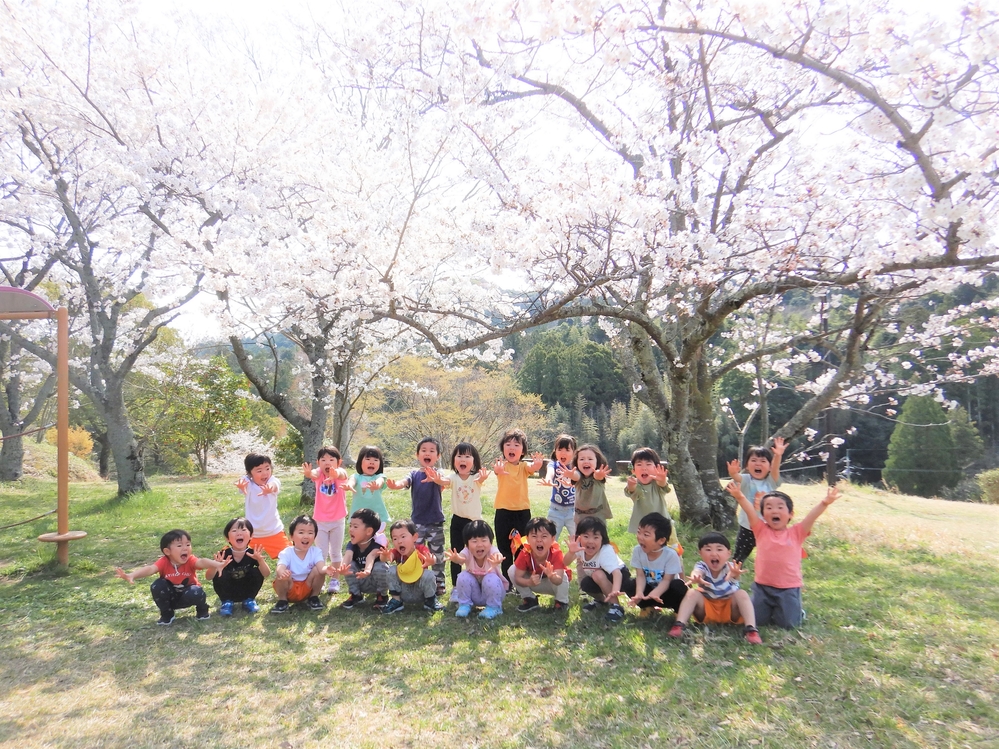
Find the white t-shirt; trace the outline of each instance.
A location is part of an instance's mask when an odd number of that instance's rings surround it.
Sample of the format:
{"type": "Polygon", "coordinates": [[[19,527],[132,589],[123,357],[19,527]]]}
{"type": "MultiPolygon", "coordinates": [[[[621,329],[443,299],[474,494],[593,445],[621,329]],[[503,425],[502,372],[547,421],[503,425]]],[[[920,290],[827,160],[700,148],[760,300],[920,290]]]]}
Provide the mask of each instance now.
{"type": "Polygon", "coordinates": [[[671,547],[663,547],[662,551],[656,559],[651,560],[646,553],[640,546],[636,545],[633,550],[630,566],[636,569],[642,569],[645,575],[647,591],[663,581],[665,576],[682,576],[683,572],[682,563],[679,557],[671,547]]]}
{"type": "Polygon", "coordinates": [[[304,559],[299,558],[294,546],[288,546],[278,554],[278,563],[284,565],[290,570],[293,581],[305,581],[312,570],[316,565],[325,563],[323,553],[313,544],[308,550],[304,559]]]}
{"type": "Polygon", "coordinates": [[[582,577],[590,577],[595,569],[601,568],[609,575],[625,566],[623,562],[610,544],[605,544],[601,548],[590,560],[586,560],[582,550],[577,553],[577,557],[580,567],[580,573],[582,577]]]}
{"type": "Polygon", "coordinates": [[[253,535],[257,537],[265,537],[284,532],[284,528],[277,509],[278,495],[280,491],[280,481],[275,477],[269,478],[268,485],[276,488],[276,492],[265,495],[261,493],[262,488],[246,476],[248,483],[245,495],[245,516],[253,526],[253,535]]]}
{"type": "Polygon", "coordinates": [[[452,514],[471,520],[477,520],[482,519],[481,500],[481,486],[476,480],[477,474],[470,474],[467,479],[463,479],[455,471],[449,475],[451,491],[451,506],[452,514]]]}

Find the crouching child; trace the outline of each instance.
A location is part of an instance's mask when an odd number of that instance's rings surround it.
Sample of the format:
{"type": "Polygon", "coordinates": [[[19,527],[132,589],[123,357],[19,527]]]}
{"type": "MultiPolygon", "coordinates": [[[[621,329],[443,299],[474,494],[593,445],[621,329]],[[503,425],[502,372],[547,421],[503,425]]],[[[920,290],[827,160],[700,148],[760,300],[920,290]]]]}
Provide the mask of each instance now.
{"type": "Polygon", "coordinates": [[[389,564],[388,585],[390,600],[381,608],[382,614],[392,614],[404,609],[405,602],[420,604],[427,611],[433,613],[444,609],[437,599],[437,578],[433,568],[438,562],[434,554],[424,545],[420,544],[416,526],[411,519],[397,520],[389,527],[393,549],[383,549],[380,553],[381,560],[389,564]]]}

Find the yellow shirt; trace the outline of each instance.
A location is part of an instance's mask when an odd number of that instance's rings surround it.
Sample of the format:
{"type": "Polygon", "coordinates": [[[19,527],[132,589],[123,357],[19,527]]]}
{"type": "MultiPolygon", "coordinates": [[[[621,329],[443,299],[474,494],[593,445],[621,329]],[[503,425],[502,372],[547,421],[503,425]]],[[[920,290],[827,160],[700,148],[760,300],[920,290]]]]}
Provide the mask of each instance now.
{"type": "Polygon", "coordinates": [[[493,508],[513,511],[530,510],[530,501],[528,495],[528,477],[531,473],[530,464],[523,461],[513,464],[504,460],[504,465],[507,475],[497,474],[498,486],[493,508]]]}

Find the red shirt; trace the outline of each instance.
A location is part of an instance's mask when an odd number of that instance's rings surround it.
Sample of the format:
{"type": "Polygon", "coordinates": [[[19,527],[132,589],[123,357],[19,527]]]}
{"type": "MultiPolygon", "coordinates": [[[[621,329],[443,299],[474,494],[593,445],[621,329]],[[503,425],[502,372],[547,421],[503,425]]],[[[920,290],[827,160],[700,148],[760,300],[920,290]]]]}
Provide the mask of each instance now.
{"type": "MultiPolygon", "coordinates": [[[[421,544],[415,544],[413,553],[419,553],[423,557],[431,557],[435,558],[429,548],[421,544]]],[[[405,561],[409,557],[403,558],[399,551],[393,548],[391,551],[390,563],[400,564],[405,561]]]]}
{"type": "MultiPolygon", "coordinates": [[[[532,552],[525,550],[518,554],[513,565],[519,570],[528,572],[532,575],[537,574],[545,575],[541,565],[538,564],[532,552]]],[[[559,544],[555,541],[549,549],[547,560],[555,570],[565,570],[566,580],[571,580],[571,571],[565,565],[562,551],[559,544]]]]}
{"type": "Polygon", "coordinates": [[[164,554],[155,564],[159,572],[161,578],[165,578],[172,584],[176,586],[184,585],[186,579],[190,585],[201,585],[197,578],[197,570],[196,565],[198,558],[192,555],[187,560],[183,565],[176,566],[164,554]]]}

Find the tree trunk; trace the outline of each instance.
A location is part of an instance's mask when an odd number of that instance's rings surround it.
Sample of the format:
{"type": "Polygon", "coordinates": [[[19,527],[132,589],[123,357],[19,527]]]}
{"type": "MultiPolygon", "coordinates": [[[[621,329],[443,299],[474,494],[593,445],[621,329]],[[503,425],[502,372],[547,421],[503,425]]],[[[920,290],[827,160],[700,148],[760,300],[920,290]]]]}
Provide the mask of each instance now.
{"type": "Polygon", "coordinates": [[[109,394],[108,400],[100,404],[105,413],[102,415],[107,426],[107,437],[117,474],[118,496],[124,496],[150,490],[144,471],[144,464],[142,451],[130,423],[122,394],[119,389],[114,395],[109,394]]]}
{"type": "Polygon", "coordinates": [[[692,384],[689,380],[689,371],[683,369],[683,377],[671,380],[673,409],[669,419],[660,424],[661,433],[666,435],[667,452],[669,459],[669,477],[674,486],[680,507],[680,521],[697,526],[710,526],[712,521],[711,505],[698,471],[698,464],[691,449],[693,432],[696,427],[696,414],[692,413],[691,392],[692,384]]]}
{"type": "Polygon", "coordinates": [[[735,501],[721,486],[718,471],[718,438],[713,399],[713,382],[703,357],[699,357],[695,366],[695,381],[689,393],[692,418],[689,442],[689,450],[710,510],[711,526],[716,530],[723,531],[733,528],[735,523],[735,501]]]}
{"type": "MultiPolygon", "coordinates": [[[[322,401],[314,399],[312,405],[312,412],[310,420],[302,431],[304,460],[311,463],[316,463],[318,450],[324,445],[326,425],[328,420],[328,412],[322,401]]],[[[300,502],[304,505],[313,506],[315,501],[315,484],[310,478],[304,478],[301,485],[301,493],[300,502]]]]}
{"type": "Polygon", "coordinates": [[[110,474],[110,460],[111,454],[110,443],[107,437],[107,431],[93,437],[99,446],[98,457],[98,469],[100,477],[107,480],[110,474]]]}
{"type": "Polygon", "coordinates": [[[23,438],[19,436],[15,437],[11,436],[4,439],[0,448],[0,481],[17,481],[23,477],[23,438]]]}

